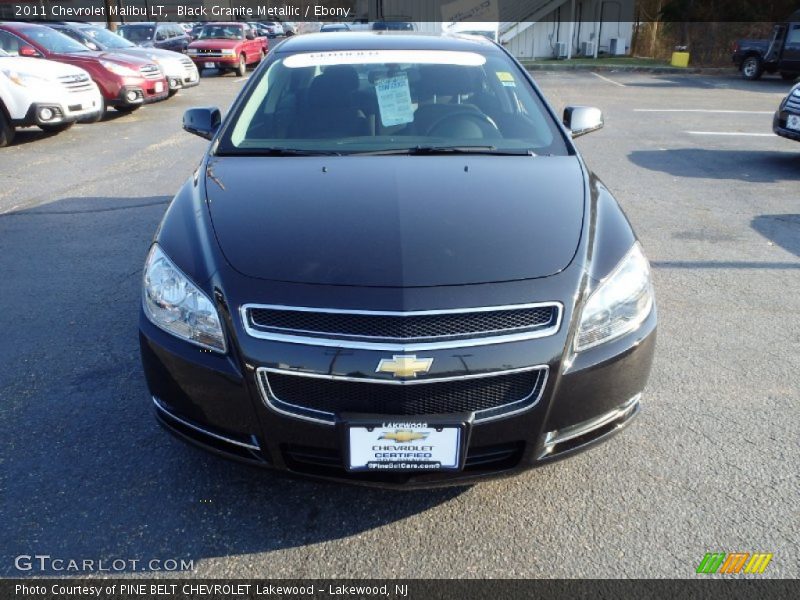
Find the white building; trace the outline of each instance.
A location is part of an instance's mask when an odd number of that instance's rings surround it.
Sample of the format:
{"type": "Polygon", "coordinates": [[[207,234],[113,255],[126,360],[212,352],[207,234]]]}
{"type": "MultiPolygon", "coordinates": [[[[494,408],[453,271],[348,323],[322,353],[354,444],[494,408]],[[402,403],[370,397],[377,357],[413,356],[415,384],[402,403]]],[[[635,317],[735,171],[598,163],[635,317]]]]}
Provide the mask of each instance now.
{"type": "Polygon", "coordinates": [[[371,20],[393,19],[415,21],[419,30],[425,32],[440,32],[447,27],[447,19],[455,15],[469,15],[471,19],[478,21],[497,20],[500,42],[515,56],[522,59],[545,58],[563,58],[602,54],[621,55],[629,53],[633,28],[635,0],[356,0],[356,12],[371,20]]]}

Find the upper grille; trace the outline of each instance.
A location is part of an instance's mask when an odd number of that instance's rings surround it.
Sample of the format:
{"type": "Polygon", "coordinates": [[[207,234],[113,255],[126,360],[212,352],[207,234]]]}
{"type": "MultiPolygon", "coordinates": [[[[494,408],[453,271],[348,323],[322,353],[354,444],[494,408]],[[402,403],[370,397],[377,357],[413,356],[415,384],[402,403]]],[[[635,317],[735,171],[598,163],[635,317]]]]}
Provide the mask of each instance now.
{"type": "Polygon", "coordinates": [[[532,369],[453,379],[406,382],[368,380],[364,381],[323,378],[260,368],[258,374],[261,391],[267,401],[279,410],[303,417],[334,423],[335,415],[347,412],[395,416],[467,413],[474,413],[477,422],[528,408],[538,401],[547,378],[547,367],[537,367],[532,369]]]}
{"type": "Polygon", "coordinates": [[[58,77],[58,79],[63,87],[70,93],[80,93],[92,89],[92,82],[88,75],[84,74],[79,74],[77,75],[70,75],[58,77]]]}
{"type": "Polygon", "coordinates": [[[161,70],[156,64],[152,64],[141,66],[139,70],[145,79],[152,80],[157,80],[163,78],[163,74],[161,70]]]}
{"type": "Polygon", "coordinates": [[[542,304],[441,311],[396,312],[340,311],[329,309],[310,309],[278,306],[250,305],[244,307],[244,320],[250,334],[269,338],[271,334],[327,339],[361,341],[368,343],[392,342],[402,344],[427,343],[474,338],[486,338],[529,333],[533,337],[555,333],[560,320],[560,304],[542,304]]]}
{"type": "Polygon", "coordinates": [[[784,108],[800,112],[800,89],[793,91],[793,93],[789,96],[784,108]]]}

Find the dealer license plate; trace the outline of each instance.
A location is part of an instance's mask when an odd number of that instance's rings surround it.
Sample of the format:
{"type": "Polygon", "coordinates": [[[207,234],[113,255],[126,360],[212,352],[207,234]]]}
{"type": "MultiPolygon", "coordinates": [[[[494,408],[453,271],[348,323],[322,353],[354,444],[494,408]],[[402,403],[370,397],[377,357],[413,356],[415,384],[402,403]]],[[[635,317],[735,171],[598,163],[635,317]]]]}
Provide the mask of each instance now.
{"type": "Polygon", "coordinates": [[[155,91],[155,93],[159,93],[163,92],[164,88],[163,86],[163,82],[156,82],[154,87],[155,91]]]}
{"type": "Polygon", "coordinates": [[[459,468],[459,455],[461,447],[462,426],[428,426],[424,423],[385,423],[377,426],[352,426],[348,427],[349,443],[349,471],[403,471],[410,472],[425,471],[454,470],[459,468]]]}
{"type": "Polygon", "coordinates": [[[787,119],[787,128],[797,131],[800,131],[800,116],[796,115],[789,115],[787,119]]]}
{"type": "Polygon", "coordinates": [[[215,63],[211,62],[205,62],[204,64],[204,68],[215,68],[215,63]]]}

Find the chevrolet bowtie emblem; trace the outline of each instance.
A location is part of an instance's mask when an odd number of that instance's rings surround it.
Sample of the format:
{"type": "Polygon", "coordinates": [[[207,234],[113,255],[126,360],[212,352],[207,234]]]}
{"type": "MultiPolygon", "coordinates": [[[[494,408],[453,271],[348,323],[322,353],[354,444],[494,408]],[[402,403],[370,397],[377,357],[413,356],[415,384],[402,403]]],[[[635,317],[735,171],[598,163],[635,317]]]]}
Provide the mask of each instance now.
{"type": "Polygon", "coordinates": [[[425,358],[419,359],[414,355],[394,355],[392,359],[382,359],[375,372],[390,373],[395,377],[401,377],[406,378],[415,377],[419,373],[427,373],[430,369],[433,362],[433,358],[425,358]]]}
{"type": "Polygon", "coordinates": [[[418,440],[424,440],[430,435],[426,432],[420,432],[408,430],[399,430],[399,429],[392,432],[383,432],[381,436],[377,439],[382,440],[387,440],[394,441],[398,443],[406,443],[418,440]]]}

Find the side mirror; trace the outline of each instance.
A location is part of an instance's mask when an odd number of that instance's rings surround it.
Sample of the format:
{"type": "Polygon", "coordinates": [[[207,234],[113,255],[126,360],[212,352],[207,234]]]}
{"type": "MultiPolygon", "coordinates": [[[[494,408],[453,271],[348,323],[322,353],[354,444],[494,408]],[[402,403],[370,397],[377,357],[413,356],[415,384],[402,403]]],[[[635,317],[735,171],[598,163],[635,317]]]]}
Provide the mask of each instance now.
{"type": "Polygon", "coordinates": [[[247,40],[253,40],[255,39],[255,35],[251,32],[247,32],[245,36],[247,40]]]}
{"type": "Polygon", "coordinates": [[[574,138],[593,132],[603,127],[604,123],[603,115],[601,110],[597,108],[584,106],[569,106],[564,109],[563,121],[564,125],[570,130],[574,138]]]}
{"type": "Polygon", "coordinates": [[[186,111],[183,118],[183,129],[188,132],[199,136],[209,140],[213,138],[221,123],[221,113],[219,109],[215,107],[207,107],[205,108],[193,108],[186,111]]]}
{"type": "Polygon", "coordinates": [[[18,52],[19,56],[26,57],[40,57],[41,55],[34,47],[27,45],[23,45],[18,48],[18,52]]]}
{"type": "Polygon", "coordinates": [[[86,41],[85,44],[88,48],[95,51],[99,51],[100,49],[97,45],[97,44],[91,41],[86,41]]]}

